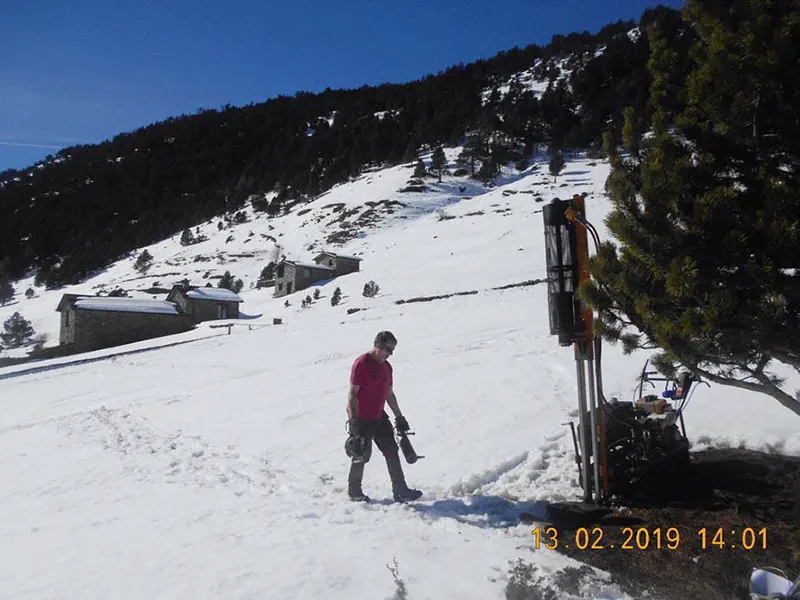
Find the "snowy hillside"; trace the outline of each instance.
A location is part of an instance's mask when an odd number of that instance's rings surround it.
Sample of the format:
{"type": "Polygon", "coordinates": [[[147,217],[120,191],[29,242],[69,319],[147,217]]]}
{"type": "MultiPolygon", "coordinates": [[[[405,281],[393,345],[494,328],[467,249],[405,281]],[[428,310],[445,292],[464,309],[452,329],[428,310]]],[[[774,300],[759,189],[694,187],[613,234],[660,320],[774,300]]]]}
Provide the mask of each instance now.
{"type": "MultiPolygon", "coordinates": [[[[59,320],[55,308],[62,293],[125,289],[135,298],[154,298],[142,291],[158,283],[165,287],[186,277],[200,285],[227,270],[245,282],[241,317],[229,334],[206,323],[186,334],[83,355],[0,368],[0,574],[4,597],[19,599],[245,599],[504,598],[511,568],[521,558],[547,585],[556,588],[576,562],[547,549],[535,550],[531,527],[518,521],[521,511],[544,517],[547,503],[581,497],[566,421],[574,418],[577,399],[573,353],[549,335],[545,286],[511,286],[544,277],[542,204],[586,191],[588,217],[600,229],[609,204],[602,193],[609,166],[575,155],[554,184],[544,158],[524,172],[506,171],[491,189],[464,178],[425,179],[426,191],[407,191],[412,170],[403,166],[367,173],[276,219],[248,211],[249,223],[218,225],[219,219],[198,226],[207,241],[183,248],[178,237],[147,247],[156,260],[146,277],[134,272],[135,253],[80,286],[23,297],[32,280],[16,282],[17,298],[0,310],[1,321],[19,311],[57,344],[59,320]],[[405,467],[408,483],[426,492],[421,501],[410,505],[393,505],[385,464],[377,451],[367,467],[363,490],[378,502],[354,505],[345,498],[347,460],[343,450],[346,394],[352,359],[369,348],[377,330],[392,330],[400,341],[392,360],[398,401],[416,433],[414,444],[425,459],[405,467]],[[318,285],[322,297],[304,310],[300,301],[315,288],[275,300],[270,289],[253,289],[263,266],[278,255],[308,261],[322,248],[362,257],[361,272],[318,285]],[[370,279],[380,284],[380,295],[367,299],[360,292],[370,279]],[[343,303],[333,308],[329,300],[336,286],[343,291],[343,303]],[[407,300],[437,295],[451,296],[421,303],[407,300]]],[[[800,455],[796,418],[770,398],[718,386],[698,389],[686,414],[688,434],[697,447],[739,445],[800,455]]],[[[605,395],[628,399],[647,354],[623,357],[618,348],[607,347],[604,354],[605,395]]],[[[606,573],[597,571],[558,597],[628,598],[606,573]]],[[[787,381],[788,390],[800,387],[797,378],[787,381]]]]}

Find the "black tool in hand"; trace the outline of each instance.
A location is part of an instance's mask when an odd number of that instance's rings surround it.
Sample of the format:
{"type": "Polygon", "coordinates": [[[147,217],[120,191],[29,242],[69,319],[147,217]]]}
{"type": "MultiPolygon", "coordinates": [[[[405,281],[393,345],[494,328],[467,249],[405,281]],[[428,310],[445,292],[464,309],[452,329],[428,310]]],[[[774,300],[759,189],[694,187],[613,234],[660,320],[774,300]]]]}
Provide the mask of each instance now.
{"type": "Polygon", "coordinates": [[[408,437],[410,435],[414,435],[414,432],[410,431],[405,431],[403,432],[398,432],[399,440],[399,445],[407,462],[411,464],[415,463],[419,459],[424,458],[424,456],[417,454],[412,445],[408,437]]]}

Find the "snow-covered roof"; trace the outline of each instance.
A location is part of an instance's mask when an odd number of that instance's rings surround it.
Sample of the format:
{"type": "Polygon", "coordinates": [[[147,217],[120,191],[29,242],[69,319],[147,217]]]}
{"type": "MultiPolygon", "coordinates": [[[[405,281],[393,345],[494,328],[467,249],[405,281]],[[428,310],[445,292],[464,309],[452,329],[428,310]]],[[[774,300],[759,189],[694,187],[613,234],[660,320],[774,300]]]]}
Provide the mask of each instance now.
{"type": "Polygon", "coordinates": [[[176,304],[160,300],[126,298],[110,297],[93,297],[78,299],[75,303],[76,309],[87,310],[126,312],[168,314],[179,315],[176,304]]]}
{"type": "Polygon", "coordinates": [[[193,289],[186,293],[187,297],[195,299],[216,301],[237,302],[243,302],[242,298],[232,291],[225,288],[212,288],[203,287],[199,288],[193,289]]]}
{"type": "Polygon", "coordinates": [[[297,261],[286,261],[289,263],[299,267],[312,269],[333,271],[334,269],[330,267],[313,263],[305,263],[297,261]]]}
{"type": "Polygon", "coordinates": [[[62,312],[66,305],[72,303],[76,300],[80,298],[93,298],[97,296],[90,294],[64,293],[62,296],[57,306],[56,311],[58,312],[62,312]]]}
{"type": "Polygon", "coordinates": [[[314,263],[306,263],[298,261],[293,260],[283,259],[279,264],[288,264],[293,265],[299,267],[319,270],[334,271],[332,267],[321,265],[314,263]]]}
{"type": "Polygon", "coordinates": [[[332,256],[338,258],[348,259],[351,260],[362,261],[363,259],[359,257],[340,254],[328,251],[321,251],[314,259],[324,256],[332,256]]]}

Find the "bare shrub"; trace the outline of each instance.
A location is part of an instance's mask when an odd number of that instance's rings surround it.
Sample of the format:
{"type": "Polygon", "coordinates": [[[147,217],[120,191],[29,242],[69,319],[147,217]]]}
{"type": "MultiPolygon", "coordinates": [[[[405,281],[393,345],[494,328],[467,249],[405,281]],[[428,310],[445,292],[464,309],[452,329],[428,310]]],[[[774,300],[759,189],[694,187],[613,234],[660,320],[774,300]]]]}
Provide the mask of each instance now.
{"type": "Polygon", "coordinates": [[[393,566],[385,565],[392,575],[396,587],[394,595],[391,598],[391,600],[408,600],[408,594],[406,585],[399,575],[399,569],[397,559],[393,558],[393,566]]]}

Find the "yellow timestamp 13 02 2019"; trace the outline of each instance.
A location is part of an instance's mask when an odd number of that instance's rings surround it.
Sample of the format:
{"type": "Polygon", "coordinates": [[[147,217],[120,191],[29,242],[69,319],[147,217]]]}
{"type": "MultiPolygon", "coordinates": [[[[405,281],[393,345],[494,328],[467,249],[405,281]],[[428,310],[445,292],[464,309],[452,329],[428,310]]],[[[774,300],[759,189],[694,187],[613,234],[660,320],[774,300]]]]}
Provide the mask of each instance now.
{"type": "Polygon", "coordinates": [[[767,528],[756,529],[749,527],[728,531],[721,528],[704,528],[683,536],[677,527],[656,528],[636,527],[625,527],[608,535],[602,527],[597,526],[589,528],[582,527],[572,531],[560,531],[557,527],[535,528],[531,531],[534,538],[534,548],[556,549],[599,550],[676,550],[690,538],[694,547],[703,550],[725,549],[767,550],[767,528]]]}
{"type": "Polygon", "coordinates": [[[532,530],[535,548],[556,549],[603,550],[607,549],[634,550],[662,549],[675,550],[681,545],[681,533],[676,527],[650,529],[642,527],[636,528],[624,526],[621,530],[621,539],[612,540],[606,533],[602,527],[597,526],[590,528],[581,527],[571,532],[560,532],[556,527],[549,527],[542,529],[536,528],[532,530]]]}

